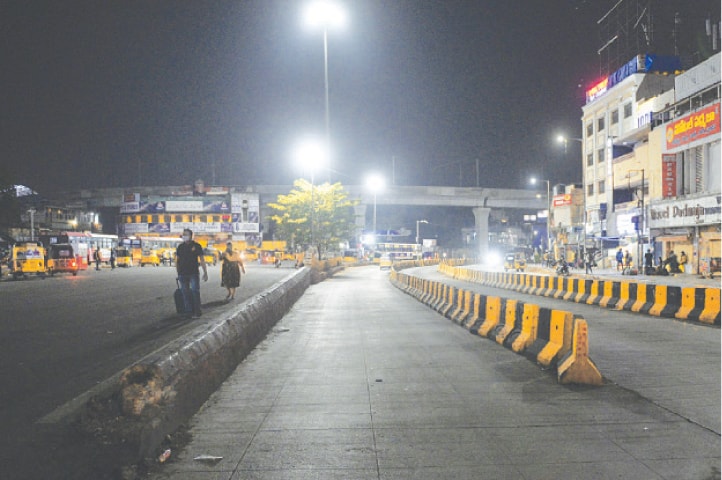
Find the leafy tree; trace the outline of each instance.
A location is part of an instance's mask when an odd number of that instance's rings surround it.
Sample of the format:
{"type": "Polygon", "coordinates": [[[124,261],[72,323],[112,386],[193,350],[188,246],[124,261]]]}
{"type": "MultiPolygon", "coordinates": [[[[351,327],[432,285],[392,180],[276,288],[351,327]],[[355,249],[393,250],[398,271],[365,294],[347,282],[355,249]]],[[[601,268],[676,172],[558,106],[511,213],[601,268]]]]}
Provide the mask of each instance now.
{"type": "Polygon", "coordinates": [[[286,195],[279,195],[276,202],[268,205],[277,212],[271,217],[276,225],[276,233],[278,237],[286,241],[291,245],[304,246],[312,245],[314,237],[319,258],[333,246],[350,239],[356,234],[355,221],[353,207],[359,202],[350,199],[340,183],[331,184],[327,182],[320,185],[314,185],[303,179],[294,181],[294,188],[286,195]],[[311,224],[313,219],[313,230],[311,224]]]}

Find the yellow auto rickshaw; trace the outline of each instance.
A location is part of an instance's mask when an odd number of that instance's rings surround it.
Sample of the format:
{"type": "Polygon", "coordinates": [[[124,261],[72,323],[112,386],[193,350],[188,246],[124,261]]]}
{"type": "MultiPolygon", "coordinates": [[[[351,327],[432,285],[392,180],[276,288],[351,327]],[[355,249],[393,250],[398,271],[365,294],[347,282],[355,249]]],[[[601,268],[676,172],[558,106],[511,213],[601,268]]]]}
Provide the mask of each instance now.
{"type": "Polygon", "coordinates": [[[34,273],[45,279],[46,273],[46,251],[41,243],[29,242],[14,245],[12,249],[10,261],[10,270],[14,279],[24,278],[26,274],[34,273]]]}
{"type": "Polygon", "coordinates": [[[220,257],[219,252],[213,248],[204,248],[203,251],[204,260],[207,265],[216,265],[220,257]]]}
{"type": "Polygon", "coordinates": [[[140,265],[142,267],[146,265],[150,265],[159,266],[161,262],[161,257],[162,255],[159,249],[144,249],[141,256],[140,265]]]}
{"type": "Polygon", "coordinates": [[[524,254],[520,252],[510,253],[505,256],[504,263],[504,271],[506,272],[512,270],[519,272],[523,272],[526,267],[526,260],[524,254]]]}
{"type": "Polygon", "coordinates": [[[123,246],[119,246],[116,250],[116,265],[119,267],[133,267],[133,261],[132,254],[131,250],[123,246]]]}
{"type": "Polygon", "coordinates": [[[58,273],[71,273],[73,276],[77,275],[79,268],[76,256],[75,257],[72,245],[68,244],[50,244],[48,251],[48,255],[46,268],[48,273],[52,276],[58,273]]]}

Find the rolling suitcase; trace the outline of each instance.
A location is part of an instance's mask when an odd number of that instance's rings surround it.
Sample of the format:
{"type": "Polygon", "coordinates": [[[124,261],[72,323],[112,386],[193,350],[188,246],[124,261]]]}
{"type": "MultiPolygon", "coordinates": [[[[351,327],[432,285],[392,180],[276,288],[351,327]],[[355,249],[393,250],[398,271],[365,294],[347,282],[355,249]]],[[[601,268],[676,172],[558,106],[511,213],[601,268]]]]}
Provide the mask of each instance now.
{"type": "Polygon", "coordinates": [[[176,310],[178,314],[185,314],[185,308],[183,296],[180,286],[179,280],[176,279],[177,284],[177,288],[174,293],[174,298],[176,310]]]}

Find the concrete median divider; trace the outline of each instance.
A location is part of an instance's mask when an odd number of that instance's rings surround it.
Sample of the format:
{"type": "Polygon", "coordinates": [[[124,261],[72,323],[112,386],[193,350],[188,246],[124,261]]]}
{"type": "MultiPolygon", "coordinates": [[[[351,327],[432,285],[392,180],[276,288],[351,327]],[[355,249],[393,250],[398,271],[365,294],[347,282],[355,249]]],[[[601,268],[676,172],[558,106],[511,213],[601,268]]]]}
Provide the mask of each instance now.
{"type": "MultiPolygon", "coordinates": [[[[424,280],[435,285],[419,288],[419,283],[414,276],[392,269],[390,280],[396,287],[421,301],[427,297],[426,290],[437,292],[432,300],[425,303],[476,335],[487,338],[546,367],[557,367],[558,382],[597,385],[603,384],[602,375],[589,357],[588,326],[582,318],[575,318],[570,312],[544,308],[534,304],[493,296],[488,296],[466,290],[430,280],[424,280]]],[[[526,283],[513,280],[522,289],[526,283]]],[[[457,271],[458,279],[463,274],[457,271]]]]}
{"type": "Polygon", "coordinates": [[[164,438],[192,416],[207,399],[302,295],[312,281],[310,268],[303,268],[232,309],[145,357],[122,373],[119,379],[89,400],[81,413],[81,428],[96,435],[100,434],[136,452],[139,459],[151,455],[164,438]]]}
{"type": "Polygon", "coordinates": [[[531,273],[516,273],[486,272],[442,263],[437,267],[442,274],[495,288],[503,288],[536,295],[599,306],[612,309],[630,311],[654,316],[696,321],[720,326],[720,288],[706,287],[685,287],[649,284],[627,280],[620,281],[540,275],[531,273]]]}

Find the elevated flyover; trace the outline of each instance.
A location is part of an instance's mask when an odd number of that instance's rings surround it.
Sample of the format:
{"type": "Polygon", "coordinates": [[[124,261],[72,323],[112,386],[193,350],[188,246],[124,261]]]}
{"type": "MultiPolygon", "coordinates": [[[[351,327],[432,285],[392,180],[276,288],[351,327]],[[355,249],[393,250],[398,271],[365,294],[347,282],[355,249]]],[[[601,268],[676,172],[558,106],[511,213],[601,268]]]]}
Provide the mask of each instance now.
{"type": "MultiPolygon", "coordinates": [[[[488,250],[488,222],[489,214],[492,209],[520,209],[534,211],[546,209],[544,193],[533,190],[471,187],[427,186],[402,186],[393,185],[385,187],[384,191],[376,194],[376,205],[421,206],[462,207],[472,208],[475,218],[475,227],[481,255],[488,250]]],[[[86,189],[64,192],[57,195],[56,199],[66,205],[89,210],[115,207],[120,208],[124,194],[138,193],[142,196],[154,195],[161,196],[170,196],[191,190],[192,186],[165,186],[86,189]]],[[[286,194],[293,188],[289,185],[222,186],[230,192],[249,193],[258,193],[260,201],[262,217],[270,213],[269,203],[275,202],[279,194],[286,194]]],[[[359,199],[360,203],[356,210],[357,220],[362,228],[367,206],[374,204],[374,196],[364,185],[344,185],[351,198],[359,199]]]]}

